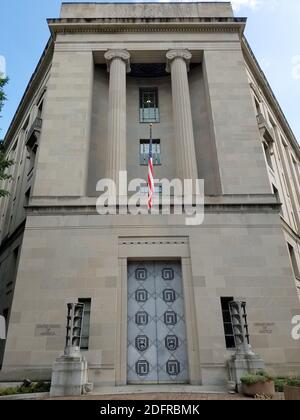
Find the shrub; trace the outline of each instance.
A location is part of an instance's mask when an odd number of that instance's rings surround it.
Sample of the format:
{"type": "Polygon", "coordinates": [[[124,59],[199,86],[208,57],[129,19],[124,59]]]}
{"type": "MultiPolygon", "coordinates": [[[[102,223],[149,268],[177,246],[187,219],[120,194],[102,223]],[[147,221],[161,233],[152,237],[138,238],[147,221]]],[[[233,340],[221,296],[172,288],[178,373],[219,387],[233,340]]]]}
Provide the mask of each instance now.
{"type": "Polygon", "coordinates": [[[289,386],[296,387],[300,387],[300,377],[294,377],[296,378],[292,378],[288,379],[286,384],[289,386]]]}
{"type": "Polygon", "coordinates": [[[273,377],[267,373],[263,371],[258,371],[260,372],[253,373],[249,373],[245,375],[241,378],[241,382],[246,385],[252,385],[260,382],[263,383],[268,382],[273,380],[273,377]]]}
{"type": "Polygon", "coordinates": [[[0,389],[0,396],[14,395],[19,394],[40,393],[45,392],[49,392],[50,390],[50,383],[42,382],[38,382],[36,383],[31,383],[30,385],[26,386],[23,385],[18,387],[4,389],[0,389]]]}
{"type": "Polygon", "coordinates": [[[12,388],[0,389],[0,396],[14,395],[18,393],[17,390],[19,388],[15,387],[17,388],[12,388]]]}
{"type": "Polygon", "coordinates": [[[284,392],[284,386],[287,384],[288,378],[281,378],[279,377],[275,379],[275,391],[278,392],[284,392]]]}

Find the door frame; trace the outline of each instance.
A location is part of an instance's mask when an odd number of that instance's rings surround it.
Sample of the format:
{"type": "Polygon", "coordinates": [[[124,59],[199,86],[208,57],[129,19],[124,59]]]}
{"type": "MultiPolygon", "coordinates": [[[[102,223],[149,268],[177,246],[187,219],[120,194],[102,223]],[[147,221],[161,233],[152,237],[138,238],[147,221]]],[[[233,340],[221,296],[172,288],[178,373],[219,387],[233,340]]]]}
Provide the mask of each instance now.
{"type": "Polygon", "coordinates": [[[117,289],[117,317],[116,340],[115,369],[115,381],[116,385],[127,385],[127,306],[128,302],[127,289],[128,280],[127,275],[128,261],[147,261],[160,260],[169,261],[176,260],[181,262],[182,278],[182,283],[184,299],[184,309],[186,326],[188,377],[188,384],[195,385],[200,385],[202,382],[200,364],[198,338],[196,319],[196,308],[195,304],[192,277],[191,262],[189,252],[189,243],[187,237],[175,238],[119,238],[119,271],[117,289]]]}

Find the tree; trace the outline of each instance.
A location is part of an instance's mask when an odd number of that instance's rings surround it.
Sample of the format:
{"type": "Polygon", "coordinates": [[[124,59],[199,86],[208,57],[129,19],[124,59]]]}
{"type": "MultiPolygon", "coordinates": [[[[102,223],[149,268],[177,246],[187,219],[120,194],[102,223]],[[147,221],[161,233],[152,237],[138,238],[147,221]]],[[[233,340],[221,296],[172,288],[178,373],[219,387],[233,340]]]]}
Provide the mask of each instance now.
{"type": "MultiPolygon", "coordinates": [[[[11,179],[11,175],[8,175],[6,172],[8,168],[12,165],[13,165],[13,161],[9,160],[6,158],[4,149],[2,143],[0,143],[0,183],[2,181],[11,179]]],[[[4,90],[4,88],[8,81],[8,78],[1,78],[0,76],[0,113],[1,113],[6,97],[4,90]]],[[[0,198],[9,194],[8,192],[2,189],[0,189],[0,198]]]]}

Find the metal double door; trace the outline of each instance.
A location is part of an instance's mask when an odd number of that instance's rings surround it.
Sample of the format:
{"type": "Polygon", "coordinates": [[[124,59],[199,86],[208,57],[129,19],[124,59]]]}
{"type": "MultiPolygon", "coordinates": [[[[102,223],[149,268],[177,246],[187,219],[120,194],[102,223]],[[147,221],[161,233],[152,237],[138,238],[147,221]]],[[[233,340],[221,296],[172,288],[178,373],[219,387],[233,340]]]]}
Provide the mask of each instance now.
{"type": "Polygon", "coordinates": [[[188,379],[188,373],[186,343],[186,333],[184,311],[184,300],[182,284],[181,263],[174,261],[148,261],[144,262],[132,262],[128,264],[128,316],[127,383],[186,383],[188,379]]]}

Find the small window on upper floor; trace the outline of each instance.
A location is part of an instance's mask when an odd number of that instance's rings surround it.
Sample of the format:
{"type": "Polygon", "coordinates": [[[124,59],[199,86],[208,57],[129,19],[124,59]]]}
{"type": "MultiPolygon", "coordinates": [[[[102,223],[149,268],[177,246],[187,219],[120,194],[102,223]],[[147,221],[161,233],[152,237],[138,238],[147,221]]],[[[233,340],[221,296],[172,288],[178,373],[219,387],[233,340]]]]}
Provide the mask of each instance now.
{"type": "Polygon", "coordinates": [[[258,100],[257,101],[256,97],[254,97],[255,106],[257,114],[258,115],[262,114],[261,113],[260,104],[258,100]]]}
{"type": "Polygon", "coordinates": [[[263,144],[265,155],[268,166],[272,169],[273,169],[273,166],[271,156],[271,149],[269,144],[267,144],[264,140],[263,144]]]}
{"type": "Polygon", "coordinates": [[[282,208],[282,204],[279,192],[277,188],[272,184],[272,186],[273,192],[276,198],[277,202],[281,204],[280,211],[280,215],[284,216],[283,215],[282,208]]]}
{"type": "Polygon", "coordinates": [[[24,203],[24,207],[28,206],[29,204],[30,197],[31,193],[31,188],[30,188],[26,191],[25,196],[24,203]]]}
{"type": "Polygon", "coordinates": [[[43,99],[38,106],[37,112],[37,116],[38,118],[42,118],[43,108],[43,99]]]}
{"type": "Polygon", "coordinates": [[[288,148],[288,144],[287,143],[281,135],[281,138],[282,144],[285,149],[288,148]]]}
{"type": "Polygon", "coordinates": [[[292,161],[294,168],[296,177],[298,177],[299,178],[299,182],[300,182],[300,169],[299,165],[295,159],[296,158],[292,157],[292,161]]]}
{"type": "Polygon", "coordinates": [[[297,171],[299,175],[299,180],[300,178],[300,164],[296,162],[295,165],[297,169],[297,171]]]}
{"type": "Polygon", "coordinates": [[[140,88],[140,123],[159,123],[159,116],[158,93],[158,88],[140,88]]]}
{"type": "Polygon", "coordinates": [[[275,122],[271,116],[269,112],[268,115],[269,121],[273,129],[274,128],[276,127],[276,123],[275,122]]]}
{"type": "Polygon", "coordinates": [[[287,196],[288,197],[290,198],[289,191],[287,184],[285,174],[284,176],[284,172],[281,173],[282,177],[283,181],[284,181],[285,193],[287,196]]]}
{"type": "MultiPolygon", "coordinates": [[[[140,165],[148,165],[149,151],[150,140],[148,139],[142,139],[144,140],[140,140],[140,165]]],[[[161,153],[160,140],[155,138],[152,142],[152,151],[153,165],[161,165],[161,153]]]]}
{"type": "Polygon", "coordinates": [[[279,203],[281,202],[278,190],[273,184],[272,186],[273,192],[276,198],[278,203],[279,203]]]}
{"type": "Polygon", "coordinates": [[[22,129],[25,134],[27,134],[29,128],[30,116],[31,115],[29,115],[26,120],[22,128],[22,129]]]}
{"type": "Polygon", "coordinates": [[[18,139],[17,139],[13,145],[13,146],[9,154],[9,159],[13,161],[15,161],[17,155],[18,139]]]}
{"type": "Polygon", "coordinates": [[[289,243],[287,243],[290,257],[291,262],[294,274],[297,280],[300,280],[300,276],[299,269],[295,252],[294,247],[289,243]]]}

